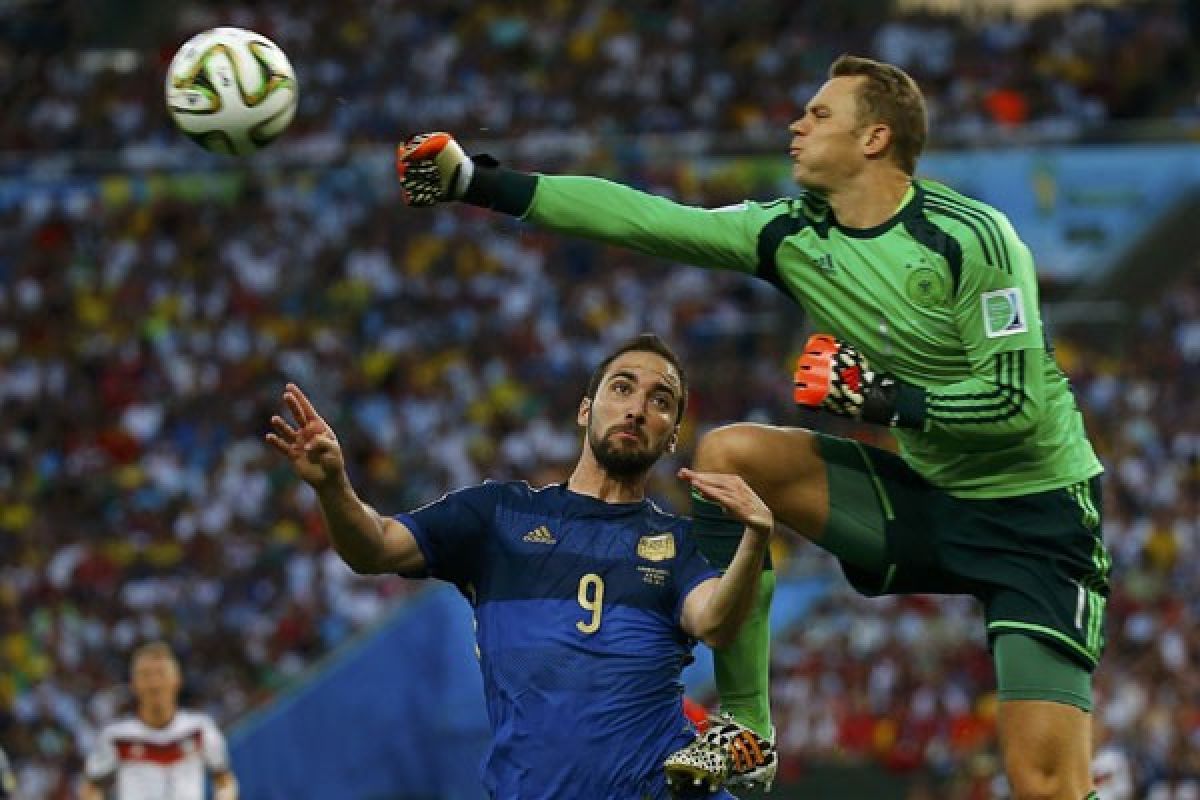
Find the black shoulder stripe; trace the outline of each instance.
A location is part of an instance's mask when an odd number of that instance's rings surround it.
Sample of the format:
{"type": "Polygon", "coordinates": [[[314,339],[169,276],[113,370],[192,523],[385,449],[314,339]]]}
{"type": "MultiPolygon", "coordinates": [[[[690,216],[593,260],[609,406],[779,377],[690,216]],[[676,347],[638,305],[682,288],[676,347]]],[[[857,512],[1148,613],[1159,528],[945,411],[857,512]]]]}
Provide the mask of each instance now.
{"type": "Polygon", "coordinates": [[[828,201],[811,191],[805,191],[800,197],[800,209],[805,219],[805,223],[810,226],[822,238],[828,238],[833,222],[833,216],[828,201]]]}
{"type": "Polygon", "coordinates": [[[931,198],[926,201],[926,208],[938,214],[955,220],[967,227],[980,243],[986,263],[990,266],[999,268],[998,259],[993,250],[994,243],[990,234],[983,229],[979,224],[960,209],[948,206],[931,198]]]}
{"type": "Polygon", "coordinates": [[[792,296],[779,274],[776,258],[777,251],[784,239],[802,230],[807,224],[805,219],[784,213],[774,218],[760,230],[757,242],[757,276],[773,285],[786,295],[792,296]]]}
{"type": "Polygon", "coordinates": [[[948,209],[953,209],[978,221],[988,234],[1000,263],[992,265],[1003,267],[1007,273],[1012,274],[1012,260],[1004,234],[994,216],[977,207],[965,203],[961,200],[939,192],[934,191],[928,194],[939,206],[948,209]]]}
{"type": "Polygon", "coordinates": [[[909,217],[903,223],[906,230],[917,242],[945,258],[952,277],[952,295],[957,295],[962,269],[962,253],[960,245],[954,238],[931,221],[923,217],[909,217]]]}
{"type": "Polygon", "coordinates": [[[1011,253],[1009,251],[1008,242],[996,219],[991,215],[978,208],[958,202],[942,199],[938,201],[949,207],[956,208],[980,222],[991,240],[997,254],[1000,266],[1009,274],[1013,273],[1011,253]]]}

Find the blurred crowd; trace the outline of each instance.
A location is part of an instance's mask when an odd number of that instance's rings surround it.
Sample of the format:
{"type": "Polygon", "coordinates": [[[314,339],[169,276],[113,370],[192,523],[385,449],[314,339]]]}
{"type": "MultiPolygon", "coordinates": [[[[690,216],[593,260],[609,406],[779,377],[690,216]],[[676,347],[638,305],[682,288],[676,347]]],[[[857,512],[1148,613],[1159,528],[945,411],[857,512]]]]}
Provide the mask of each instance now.
{"type": "Polygon", "coordinates": [[[879,57],[910,69],[928,95],[935,134],[945,140],[971,140],[997,128],[1024,126],[1047,135],[1075,135],[1104,122],[1156,117],[1195,120],[1200,112],[1200,10],[1185,0],[1153,0],[1096,6],[1084,4],[1032,17],[938,15],[925,12],[897,13],[886,0],[845,3],[718,0],[621,4],[606,0],[488,3],[441,0],[414,5],[394,0],[346,0],[337,4],[287,1],[138,3],[143,21],[135,27],[115,22],[131,11],[114,0],[32,0],[0,6],[0,92],[6,99],[6,113],[0,120],[0,150],[47,154],[70,150],[141,150],[180,145],[162,108],[164,69],[178,46],[196,32],[222,24],[251,28],[272,37],[289,55],[300,79],[301,106],[285,148],[311,140],[317,148],[386,140],[432,128],[483,139],[572,132],[593,135],[705,131],[750,142],[779,143],[785,127],[824,79],[828,64],[843,51],[879,57]]]}
{"type": "MultiPolygon", "coordinates": [[[[269,699],[322,656],[379,619],[417,585],[353,575],[329,548],[313,498],[261,441],[285,380],[301,384],[338,431],[363,497],[396,512],[485,477],[561,480],[579,448],[573,413],[590,369],[610,345],[648,329],[679,348],[694,382],[681,454],[705,427],[737,419],[816,422],[791,410],[789,355],[801,340],[799,315],[768,286],[550,237],[468,209],[403,212],[387,189],[390,166],[354,161],[331,169],[157,178],[106,176],[103,191],[58,202],[31,195],[0,203],[0,746],[14,758],[26,797],[66,798],[97,727],[126,706],[125,670],[131,646],[148,638],[167,638],[183,658],[188,701],[227,724],[269,699]]],[[[378,141],[432,125],[502,137],[579,127],[603,133],[674,132],[698,127],[774,140],[840,51],[868,52],[909,66],[927,88],[942,129],[1195,114],[1195,25],[1184,3],[1156,2],[969,24],[952,17],[908,15],[880,24],[882,3],[659,3],[635,12],[614,3],[423,4],[417,11],[395,2],[191,4],[172,12],[152,46],[133,43],[131,57],[87,40],[89,3],[0,3],[0,153],[49,154],[177,145],[161,109],[162,70],[179,41],[218,22],[258,28],[284,46],[300,73],[302,106],[290,143],[378,141]],[[1168,68],[1181,80],[1155,81],[1168,68]]],[[[1105,500],[1114,573],[1109,652],[1098,680],[1103,734],[1143,789],[1200,771],[1200,624],[1192,587],[1200,575],[1200,411],[1194,401],[1200,364],[1200,284],[1174,286],[1122,342],[1058,342],[1109,475],[1105,500]]],[[[972,603],[915,599],[865,601],[839,591],[777,647],[775,692],[785,772],[796,775],[815,760],[876,761],[891,769],[946,774],[968,762],[981,785],[995,774],[990,666],[972,603]]],[[[708,205],[779,193],[777,187],[674,167],[623,163],[623,175],[646,188],[708,205]]],[[[794,575],[831,568],[814,547],[779,554],[794,575]]],[[[668,465],[651,488],[666,505],[687,508],[668,465]]],[[[578,170],[617,175],[599,151],[578,170]]]]}

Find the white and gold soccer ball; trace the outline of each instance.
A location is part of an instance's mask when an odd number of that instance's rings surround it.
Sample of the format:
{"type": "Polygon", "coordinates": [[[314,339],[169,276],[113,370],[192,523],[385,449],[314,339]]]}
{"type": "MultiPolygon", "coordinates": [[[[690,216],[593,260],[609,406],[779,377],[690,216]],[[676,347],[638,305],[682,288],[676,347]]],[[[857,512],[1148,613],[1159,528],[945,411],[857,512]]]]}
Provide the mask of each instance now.
{"type": "Polygon", "coordinates": [[[166,106],[181,131],[210,151],[234,155],[247,155],[267,145],[282,133],[290,123],[296,111],[298,94],[294,71],[285,54],[274,42],[258,33],[235,27],[219,27],[197,34],[183,44],[170,63],[166,78],[166,106]]]}

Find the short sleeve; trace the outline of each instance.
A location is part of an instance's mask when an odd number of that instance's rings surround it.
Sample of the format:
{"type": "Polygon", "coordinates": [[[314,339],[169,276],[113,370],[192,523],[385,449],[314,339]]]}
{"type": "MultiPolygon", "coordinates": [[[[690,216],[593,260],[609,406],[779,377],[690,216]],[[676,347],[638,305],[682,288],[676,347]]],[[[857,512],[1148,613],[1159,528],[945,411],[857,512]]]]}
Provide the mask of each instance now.
{"type": "Polygon", "coordinates": [[[209,770],[216,773],[228,771],[230,768],[227,744],[224,736],[211,718],[205,718],[202,727],[202,739],[203,752],[206,765],[209,770]]]}
{"type": "Polygon", "coordinates": [[[449,493],[438,500],[415,510],[397,515],[396,519],[411,531],[425,559],[428,575],[462,586],[477,581],[480,568],[484,561],[483,549],[491,528],[498,494],[497,485],[484,484],[449,493]]]}
{"type": "Polygon", "coordinates": [[[85,762],[85,775],[92,782],[102,782],[107,780],[115,774],[118,764],[117,753],[111,738],[106,731],[102,731],[88,755],[85,762]]]}
{"type": "Polygon", "coordinates": [[[672,577],[676,592],[673,618],[676,624],[680,624],[684,601],[689,593],[701,583],[720,574],[699,551],[688,527],[675,533],[678,544],[678,553],[673,566],[672,577]]]}

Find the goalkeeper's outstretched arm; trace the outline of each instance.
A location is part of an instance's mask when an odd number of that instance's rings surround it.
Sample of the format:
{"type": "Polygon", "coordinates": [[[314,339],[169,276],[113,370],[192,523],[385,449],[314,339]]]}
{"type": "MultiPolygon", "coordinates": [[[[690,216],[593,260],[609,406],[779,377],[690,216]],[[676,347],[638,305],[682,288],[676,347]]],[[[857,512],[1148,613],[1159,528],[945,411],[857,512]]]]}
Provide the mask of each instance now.
{"type": "Polygon", "coordinates": [[[445,201],[460,201],[512,215],[547,229],[623,247],[691,265],[756,273],[759,262],[759,236],[765,226],[780,215],[795,213],[790,200],[764,205],[749,202],[721,209],[691,207],[600,178],[577,176],[546,176],[505,169],[487,156],[469,157],[448,133],[421,134],[398,148],[396,168],[406,204],[422,207],[445,201]]]}

